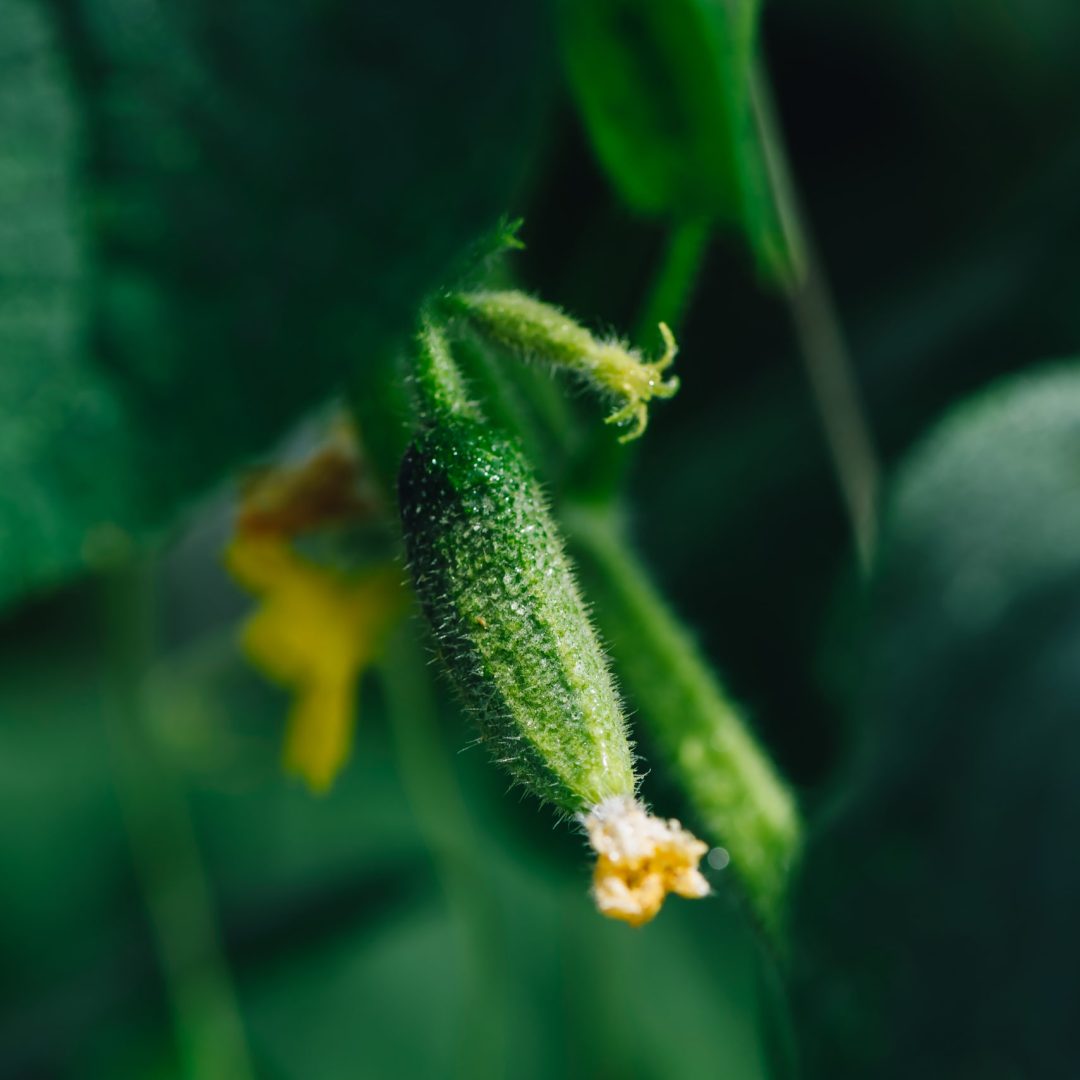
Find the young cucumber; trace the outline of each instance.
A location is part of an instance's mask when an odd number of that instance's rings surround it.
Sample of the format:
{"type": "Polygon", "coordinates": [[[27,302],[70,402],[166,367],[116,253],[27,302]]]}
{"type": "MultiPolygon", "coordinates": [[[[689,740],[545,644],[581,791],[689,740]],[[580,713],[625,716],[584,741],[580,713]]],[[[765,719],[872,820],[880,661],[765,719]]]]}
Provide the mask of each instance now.
{"type": "Polygon", "coordinates": [[[429,324],[420,338],[416,380],[423,424],[401,463],[398,494],[406,551],[416,592],[456,688],[496,757],[526,789],[582,822],[598,857],[593,893],[601,912],[637,925],[653,917],[668,892],[701,897],[709,890],[696,865],[707,847],[675,823],[652,817],[637,800],[633,756],[619,699],[541,488],[521,450],[487,425],[467,397],[442,335],[429,324]]]}
{"type": "Polygon", "coordinates": [[[444,417],[421,432],[406,453],[399,476],[399,497],[408,559],[417,591],[455,684],[494,754],[526,788],[569,813],[584,812],[609,797],[635,793],[632,756],[617,695],[539,484],[519,449],[480,421],[460,415],[444,417]]]}

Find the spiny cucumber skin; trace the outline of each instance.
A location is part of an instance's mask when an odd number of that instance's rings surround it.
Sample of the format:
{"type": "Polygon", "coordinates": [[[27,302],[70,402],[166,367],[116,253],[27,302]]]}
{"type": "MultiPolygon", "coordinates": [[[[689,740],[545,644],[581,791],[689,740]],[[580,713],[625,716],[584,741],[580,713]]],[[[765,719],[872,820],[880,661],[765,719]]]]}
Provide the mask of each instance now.
{"type": "Polygon", "coordinates": [[[571,813],[587,810],[613,795],[633,795],[635,784],[632,755],[619,700],[539,484],[520,450],[480,422],[458,416],[442,418],[419,434],[405,454],[399,477],[399,501],[407,555],[415,587],[453,681],[494,754],[529,791],[571,813]]]}

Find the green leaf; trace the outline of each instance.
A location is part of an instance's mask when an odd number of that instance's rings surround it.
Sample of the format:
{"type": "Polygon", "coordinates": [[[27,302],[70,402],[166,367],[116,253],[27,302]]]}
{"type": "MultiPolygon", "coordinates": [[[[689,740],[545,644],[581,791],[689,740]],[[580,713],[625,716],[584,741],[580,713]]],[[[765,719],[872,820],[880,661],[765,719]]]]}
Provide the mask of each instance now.
{"type": "Polygon", "coordinates": [[[1080,1049],[1070,1006],[1080,992],[1080,950],[1074,928],[1080,885],[1074,842],[1080,826],[1080,730],[1075,719],[1080,690],[1080,369],[1074,363],[1010,381],[950,417],[916,453],[899,478],[884,534],[884,562],[872,605],[866,676],[859,717],[863,744],[851,767],[848,790],[809,844],[795,901],[796,989],[809,1075],[830,1077],[999,1076],[1068,1075],[1080,1049]]]}
{"type": "Polygon", "coordinates": [[[80,226],[76,169],[80,123],[47,21],[37,5],[11,0],[0,15],[6,60],[0,68],[0,333],[0,472],[5,480],[0,506],[0,598],[6,598],[32,582],[56,578],[93,553],[95,526],[118,518],[125,504],[120,492],[131,486],[137,458],[127,438],[123,412],[106,379],[82,361],[89,330],[87,302],[89,245],[80,226]]]}
{"type": "Polygon", "coordinates": [[[318,5],[199,4],[148,8],[134,0],[85,0],[62,4],[11,0],[0,15],[6,61],[0,73],[0,467],[7,486],[0,508],[0,602],[62,579],[168,524],[179,506],[219,479],[230,464],[265,449],[299,414],[384,360],[410,331],[421,299],[459,269],[477,237],[494,226],[520,181],[551,79],[538,3],[507,9],[493,0],[466,0],[451,11],[431,1],[377,9],[334,0],[318,5]]]}
{"type": "MultiPolygon", "coordinates": [[[[281,700],[266,695],[232,648],[218,654],[213,638],[156,656],[136,733],[142,759],[156,760],[139,814],[119,777],[116,733],[101,712],[102,644],[89,602],[93,592],[71,590],[0,630],[0,837],[5,871],[0,897],[0,1046],[8,1076],[182,1076],[176,1031],[126,831],[133,826],[159,834],[155,852],[166,850],[168,818],[152,806],[164,773],[189,808],[257,1076],[306,1078],[428,1076],[599,1077],[694,1077],[715,1070],[731,1080],[761,1080],[765,1073],[757,1022],[757,960],[753,938],[733,907],[719,899],[671,904],[644,934],[599,918],[587,895],[588,871],[577,840],[529,805],[510,800],[482,754],[461,752],[471,734],[465,717],[446,709],[420,752],[440,756],[465,804],[426,823],[400,749],[388,730],[386,681],[373,678],[364,698],[353,759],[329,795],[313,798],[278,770],[281,700]],[[144,1056],[174,1066],[153,1072],[144,1056]],[[477,910],[496,914],[475,930],[477,910]],[[186,688],[186,701],[172,700],[173,687],[186,688]]],[[[176,560],[158,586],[206,599],[228,589],[203,553],[176,560]]],[[[190,927],[190,896],[175,867],[157,882],[179,928],[190,927]]],[[[180,976],[196,1010],[205,1004],[201,965],[180,976]]],[[[398,675],[423,694],[432,674],[418,648],[419,667],[398,675]]]]}
{"type": "Polygon", "coordinates": [[[663,4],[644,0],[565,0],[560,4],[562,48],[571,88],[596,153],[623,200],[637,212],[686,219],[700,218],[742,225],[763,261],[775,257],[778,226],[766,185],[764,159],[751,108],[751,81],[756,45],[757,0],[669,0],[663,4]]]}

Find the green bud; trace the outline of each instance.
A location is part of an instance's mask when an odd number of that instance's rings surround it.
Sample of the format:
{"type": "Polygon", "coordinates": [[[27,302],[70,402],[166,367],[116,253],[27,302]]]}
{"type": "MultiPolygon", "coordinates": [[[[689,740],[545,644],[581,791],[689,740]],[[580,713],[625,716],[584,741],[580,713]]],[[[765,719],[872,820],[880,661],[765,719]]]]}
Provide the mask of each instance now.
{"type": "Polygon", "coordinates": [[[666,323],[658,324],[666,350],[659,360],[646,363],[638,351],[617,340],[600,340],[557,308],[517,291],[461,293],[445,301],[451,311],[465,316],[474,330],[492,343],[576,374],[616,406],[605,422],[613,424],[631,424],[630,430],[619,439],[624,443],[643,434],[648,420],[647,403],[654,398],[671,398],[680,386],[676,377],[663,378],[678,352],[674,338],[666,323]]]}

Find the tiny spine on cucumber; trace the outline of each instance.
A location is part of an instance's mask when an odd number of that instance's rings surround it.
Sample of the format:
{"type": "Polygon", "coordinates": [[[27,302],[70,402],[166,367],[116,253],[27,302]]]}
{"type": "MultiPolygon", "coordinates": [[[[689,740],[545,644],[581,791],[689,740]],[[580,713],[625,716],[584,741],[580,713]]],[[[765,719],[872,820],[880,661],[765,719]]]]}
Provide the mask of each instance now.
{"type": "Polygon", "coordinates": [[[470,399],[441,330],[426,319],[417,344],[414,385],[420,423],[401,465],[398,494],[407,557],[415,589],[453,683],[496,758],[524,788],[581,822],[597,855],[593,894],[601,912],[637,925],[653,917],[668,891],[691,897],[705,895],[709,888],[696,866],[707,848],[677,823],[652,817],[636,798],[637,781],[621,703],[541,487],[520,449],[489,426],[470,399]]]}
{"type": "Polygon", "coordinates": [[[648,422],[648,402],[672,397],[680,386],[676,376],[664,377],[678,351],[671,329],[662,321],[658,326],[666,349],[658,361],[646,362],[639,352],[618,339],[602,340],[554,306],[517,291],[486,291],[452,294],[442,301],[447,313],[464,317],[471,328],[491,344],[570,372],[585,380],[596,392],[616,405],[605,423],[631,426],[619,439],[626,443],[643,435],[648,422]]]}

